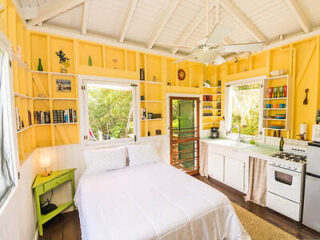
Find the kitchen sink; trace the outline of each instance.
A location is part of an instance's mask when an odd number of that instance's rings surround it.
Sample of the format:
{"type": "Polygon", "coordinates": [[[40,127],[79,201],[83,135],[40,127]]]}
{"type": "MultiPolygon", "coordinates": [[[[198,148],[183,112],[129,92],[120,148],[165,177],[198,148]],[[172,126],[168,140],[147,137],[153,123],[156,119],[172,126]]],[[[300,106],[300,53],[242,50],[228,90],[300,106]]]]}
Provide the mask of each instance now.
{"type": "Polygon", "coordinates": [[[219,140],[215,140],[215,144],[232,148],[235,150],[239,150],[253,147],[254,146],[246,143],[245,143],[232,140],[222,139],[217,139],[219,140]]]}

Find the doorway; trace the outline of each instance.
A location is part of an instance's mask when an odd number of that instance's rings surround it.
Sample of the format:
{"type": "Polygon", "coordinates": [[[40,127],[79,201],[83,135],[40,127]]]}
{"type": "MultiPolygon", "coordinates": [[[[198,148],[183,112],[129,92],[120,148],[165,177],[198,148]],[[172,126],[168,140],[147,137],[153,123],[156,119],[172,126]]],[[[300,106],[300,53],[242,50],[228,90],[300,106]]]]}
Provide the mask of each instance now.
{"type": "Polygon", "coordinates": [[[193,97],[170,97],[170,161],[171,165],[191,175],[197,174],[199,171],[199,126],[199,98],[193,97]]]}

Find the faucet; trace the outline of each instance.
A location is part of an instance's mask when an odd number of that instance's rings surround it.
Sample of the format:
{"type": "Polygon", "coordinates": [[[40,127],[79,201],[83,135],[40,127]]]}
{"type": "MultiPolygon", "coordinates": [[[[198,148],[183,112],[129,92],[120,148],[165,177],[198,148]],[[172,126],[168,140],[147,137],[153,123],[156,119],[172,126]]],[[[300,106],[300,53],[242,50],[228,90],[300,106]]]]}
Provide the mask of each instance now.
{"type": "Polygon", "coordinates": [[[237,141],[240,142],[242,141],[241,137],[240,124],[236,126],[232,126],[230,130],[228,132],[227,130],[227,135],[231,134],[233,129],[236,128],[238,129],[238,134],[239,132],[238,136],[237,141]]]}

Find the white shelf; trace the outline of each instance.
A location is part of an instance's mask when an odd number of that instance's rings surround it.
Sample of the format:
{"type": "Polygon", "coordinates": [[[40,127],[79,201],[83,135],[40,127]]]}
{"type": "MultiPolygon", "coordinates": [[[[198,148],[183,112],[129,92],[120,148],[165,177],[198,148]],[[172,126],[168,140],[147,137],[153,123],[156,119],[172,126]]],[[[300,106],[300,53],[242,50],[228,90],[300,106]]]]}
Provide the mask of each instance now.
{"type": "Polygon", "coordinates": [[[221,88],[221,86],[215,86],[207,87],[203,86],[203,88],[210,89],[214,89],[221,88]]]}
{"type": "Polygon", "coordinates": [[[271,110],[269,111],[276,110],[285,110],[286,112],[287,108],[264,108],[264,110],[271,110]]]}
{"type": "Polygon", "coordinates": [[[139,100],[142,102],[153,102],[156,103],[163,102],[165,101],[159,100],[139,100]]]}
{"type": "Polygon", "coordinates": [[[215,115],[211,116],[202,116],[203,118],[216,117],[222,117],[220,116],[215,115]]]}
{"type": "Polygon", "coordinates": [[[264,98],[265,101],[274,100],[285,100],[288,98],[286,97],[282,97],[280,98],[264,98]]]}
{"type": "Polygon", "coordinates": [[[275,130],[286,131],[289,130],[285,128],[281,129],[267,128],[262,128],[264,129],[271,130],[275,130]]]}
{"type": "Polygon", "coordinates": [[[219,122],[211,122],[209,123],[206,122],[202,123],[202,125],[206,125],[219,124],[219,122]]]}
{"type": "Polygon", "coordinates": [[[140,80],[140,82],[144,83],[157,84],[163,84],[160,82],[156,81],[152,81],[140,80]]]}
{"type": "Polygon", "coordinates": [[[36,125],[29,125],[31,126],[23,127],[25,128],[18,130],[20,131],[16,131],[16,133],[20,133],[25,131],[33,127],[34,126],[36,125]]]}
{"type": "Polygon", "coordinates": [[[17,94],[15,91],[14,96],[28,99],[33,99],[33,97],[32,97],[18,93],[17,94]]]}
{"type": "Polygon", "coordinates": [[[33,70],[30,72],[38,74],[50,75],[54,75],[69,76],[77,76],[77,74],[67,73],[53,72],[43,71],[39,71],[33,70]]]}
{"type": "Polygon", "coordinates": [[[73,101],[78,100],[80,99],[76,98],[54,98],[38,97],[32,97],[18,93],[16,93],[15,91],[14,96],[23,98],[27,99],[40,100],[75,100],[73,101]]]}
{"type": "Polygon", "coordinates": [[[153,119],[139,119],[142,121],[159,121],[164,119],[162,118],[157,118],[153,119]]]}
{"type": "Polygon", "coordinates": [[[268,77],[270,78],[265,78],[265,80],[274,80],[288,78],[289,75],[278,75],[280,76],[268,77]]]}
{"type": "Polygon", "coordinates": [[[263,118],[263,120],[270,121],[287,121],[287,119],[275,119],[263,118]]]}

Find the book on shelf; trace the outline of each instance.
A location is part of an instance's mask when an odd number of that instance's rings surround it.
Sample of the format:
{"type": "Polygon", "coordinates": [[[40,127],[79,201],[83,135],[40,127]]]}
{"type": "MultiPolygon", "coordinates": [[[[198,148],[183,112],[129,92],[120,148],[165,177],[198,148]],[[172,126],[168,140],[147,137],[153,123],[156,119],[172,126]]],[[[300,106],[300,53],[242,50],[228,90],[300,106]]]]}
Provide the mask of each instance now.
{"type": "Polygon", "coordinates": [[[50,124],[51,122],[50,115],[50,111],[35,111],[34,114],[34,123],[37,124],[50,124]]]}
{"type": "Polygon", "coordinates": [[[53,110],[53,123],[76,123],[77,121],[77,112],[75,110],[71,109],[67,109],[63,110],[53,110]]]}

